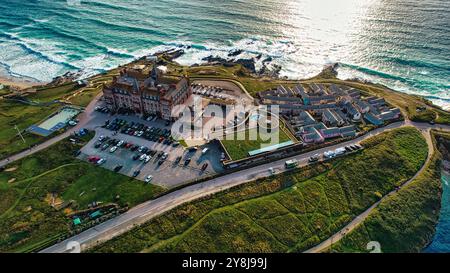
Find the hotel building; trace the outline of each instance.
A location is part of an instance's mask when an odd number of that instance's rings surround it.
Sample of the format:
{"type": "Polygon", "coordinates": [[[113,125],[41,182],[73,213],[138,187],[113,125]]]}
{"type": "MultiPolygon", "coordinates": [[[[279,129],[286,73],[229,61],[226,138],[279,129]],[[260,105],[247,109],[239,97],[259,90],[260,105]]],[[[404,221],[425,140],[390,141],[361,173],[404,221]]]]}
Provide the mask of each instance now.
{"type": "Polygon", "coordinates": [[[155,66],[141,65],[135,65],[135,66],[122,69],[119,76],[114,77],[113,82],[103,87],[103,92],[106,104],[110,110],[115,111],[122,109],[126,109],[131,110],[137,114],[145,115],[146,114],[155,114],[166,120],[173,120],[177,118],[172,116],[172,110],[174,106],[182,104],[188,99],[192,92],[190,86],[189,79],[185,77],[175,80],[163,77],[161,70],[155,66]]]}

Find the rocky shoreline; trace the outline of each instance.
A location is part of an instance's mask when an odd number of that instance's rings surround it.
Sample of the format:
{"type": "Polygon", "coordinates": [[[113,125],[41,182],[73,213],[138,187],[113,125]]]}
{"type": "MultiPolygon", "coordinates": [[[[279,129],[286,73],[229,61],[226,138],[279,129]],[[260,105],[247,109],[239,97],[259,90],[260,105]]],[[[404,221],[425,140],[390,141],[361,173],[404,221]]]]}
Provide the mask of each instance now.
{"type": "MultiPolygon", "coordinates": [[[[279,75],[282,68],[281,66],[272,63],[273,59],[269,56],[262,60],[262,54],[256,55],[255,57],[247,58],[238,58],[244,51],[240,49],[233,49],[228,52],[226,57],[222,57],[213,55],[212,54],[206,57],[202,58],[202,63],[200,64],[197,63],[192,65],[192,67],[203,65],[222,65],[226,67],[230,67],[237,64],[241,65],[248,70],[250,74],[256,77],[265,77],[280,78],[279,75]],[[261,68],[257,70],[257,64],[259,61],[261,64],[261,68]]],[[[185,54],[185,50],[190,48],[190,46],[180,46],[180,47],[173,49],[165,51],[154,53],[158,56],[165,55],[166,60],[173,61],[185,54]]]]}

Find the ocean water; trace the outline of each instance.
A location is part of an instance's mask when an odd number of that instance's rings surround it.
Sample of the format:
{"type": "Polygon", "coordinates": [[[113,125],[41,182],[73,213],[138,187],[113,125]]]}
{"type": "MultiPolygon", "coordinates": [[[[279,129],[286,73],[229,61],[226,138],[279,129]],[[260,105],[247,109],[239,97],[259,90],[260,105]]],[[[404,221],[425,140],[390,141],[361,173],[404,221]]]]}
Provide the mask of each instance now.
{"type": "Polygon", "coordinates": [[[230,49],[243,49],[239,58],[254,57],[262,53],[262,60],[271,57],[272,65],[282,65],[281,75],[293,79],[309,77],[318,73],[325,65],[336,62],[340,64],[339,78],[350,78],[357,77],[382,83],[400,91],[423,95],[444,108],[450,108],[450,6],[447,0],[222,0],[50,0],[0,0],[0,74],[40,81],[47,81],[68,71],[81,70],[86,77],[159,50],[180,46],[189,46],[185,55],[177,60],[183,64],[201,63],[201,59],[210,55],[226,56],[230,49]]]}
{"type": "Polygon", "coordinates": [[[430,253],[450,253],[450,174],[443,172],[442,177],[443,194],[442,195],[440,216],[438,224],[436,228],[436,232],[433,239],[431,243],[423,252],[430,253]]]}

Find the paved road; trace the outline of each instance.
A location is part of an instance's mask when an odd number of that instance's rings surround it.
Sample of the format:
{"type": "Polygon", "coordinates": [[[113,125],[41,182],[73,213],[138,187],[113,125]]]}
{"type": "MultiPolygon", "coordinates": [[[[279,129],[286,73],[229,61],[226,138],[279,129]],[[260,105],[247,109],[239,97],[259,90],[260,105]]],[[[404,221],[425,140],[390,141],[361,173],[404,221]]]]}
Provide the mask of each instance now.
{"type": "MultiPolygon", "coordinates": [[[[359,215],[352,221],[347,225],[339,231],[326,240],[308,250],[304,253],[319,253],[324,251],[330,248],[334,244],[343,238],[347,234],[353,230],[361,224],[372,212],[381,202],[397,192],[397,190],[393,190],[371,206],[365,211],[359,215]]],[[[428,147],[428,155],[426,161],[419,171],[410,179],[406,182],[400,186],[400,189],[407,186],[415,180],[427,167],[434,153],[434,149],[429,129],[424,129],[423,134],[426,139],[428,147]]]]}
{"type": "Polygon", "coordinates": [[[50,139],[40,144],[30,148],[22,152],[11,156],[7,158],[0,161],[0,168],[8,164],[45,149],[69,136],[82,128],[88,123],[89,123],[94,112],[95,106],[102,94],[101,92],[98,96],[91,101],[91,102],[79,116],[79,122],[76,126],[69,129],[65,132],[50,139]]]}
{"type": "MultiPolygon", "coordinates": [[[[219,192],[224,190],[256,179],[262,177],[266,177],[270,175],[267,169],[272,168],[277,172],[284,172],[284,161],[295,158],[299,161],[301,166],[306,165],[310,156],[347,145],[359,143],[363,140],[386,131],[413,124],[409,122],[398,122],[385,127],[377,129],[368,134],[354,140],[284,159],[251,168],[226,175],[198,184],[190,186],[184,188],[168,194],[157,199],[149,201],[131,209],[125,213],[115,218],[102,223],[75,236],[42,251],[43,253],[66,252],[66,247],[69,242],[75,241],[81,244],[82,250],[101,242],[104,242],[129,230],[136,226],[145,222],[156,216],[187,202],[219,192]]],[[[419,124],[419,129],[428,129],[430,126],[419,124]]],[[[450,131],[450,126],[447,127],[450,131]]]]}

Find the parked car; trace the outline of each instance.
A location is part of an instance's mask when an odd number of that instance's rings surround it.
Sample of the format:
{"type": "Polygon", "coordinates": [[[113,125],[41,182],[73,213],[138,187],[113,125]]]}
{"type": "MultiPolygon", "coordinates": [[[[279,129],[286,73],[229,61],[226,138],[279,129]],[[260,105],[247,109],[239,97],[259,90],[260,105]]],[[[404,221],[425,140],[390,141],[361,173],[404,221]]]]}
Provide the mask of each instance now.
{"type": "Polygon", "coordinates": [[[102,158],[96,162],[97,165],[101,165],[105,163],[106,161],[106,159],[102,158]]]}
{"type": "Polygon", "coordinates": [[[130,149],[131,151],[135,151],[140,147],[138,145],[135,145],[131,147],[130,149]]]}
{"type": "Polygon", "coordinates": [[[176,164],[177,164],[181,161],[182,157],[180,156],[176,158],[175,163],[176,164]]]}
{"type": "Polygon", "coordinates": [[[126,149],[128,149],[132,147],[134,145],[131,143],[127,143],[125,146],[126,149]]]}
{"type": "Polygon", "coordinates": [[[204,163],[206,164],[203,164],[201,170],[204,171],[205,171],[208,166],[208,163],[204,163]]]}
{"type": "Polygon", "coordinates": [[[147,163],[151,160],[151,156],[149,156],[147,155],[144,161],[146,163],[147,163]]]}
{"type": "Polygon", "coordinates": [[[118,148],[117,146],[113,146],[110,150],[110,153],[114,153],[118,148]]]}
{"type": "Polygon", "coordinates": [[[89,156],[88,159],[88,161],[93,163],[98,161],[99,159],[100,161],[100,157],[98,156],[89,156]]]}
{"type": "Polygon", "coordinates": [[[272,175],[276,174],[275,173],[274,169],[271,167],[269,169],[269,173],[272,175]]]}
{"type": "Polygon", "coordinates": [[[209,151],[209,148],[204,148],[202,151],[203,156],[205,154],[209,151]]]}
{"type": "Polygon", "coordinates": [[[147,183],[150,183],[152,181],[153,177],[152,175],[148,175],[145,179],[146,184],[147,183]]]}
{"type": "Polygon", "coordinates": [[[146,158],[147,157],[146,154],[142,154],[139,159],[140,161],[144,161],[146,158]]]}
{"type": "Polygon", "coordinates": [[[320,155],[318,154],[314,154],[316,155],[311,156],[308,161],[311,163],[319,161],[320,157],[320,155]]]}
{"type": "Polygon", "coordinates": [[[119,172],[123,167],[122,165],[117,165],[114,169],[115,172],[119,172]]]}
{"type": "Polygon", "coordinates": [[[184,165],[186,166],[189,165],[190,161],[191,163],[191,158],[187,158],[185,161],[184,165]]]}
{"type": "Polygon", "coordinates": [[[134,171],[132,176],[135,177],[136,177],[140,174],[140,170],[135,170],[137,171],[134,171]]]}
{"type": "Polygon", "coordinates": [[[328,152],[324,152],[324,157],[327,158],[331,158],[335,157],[335,155],[334,151],[326,151],[328,152]]]}

